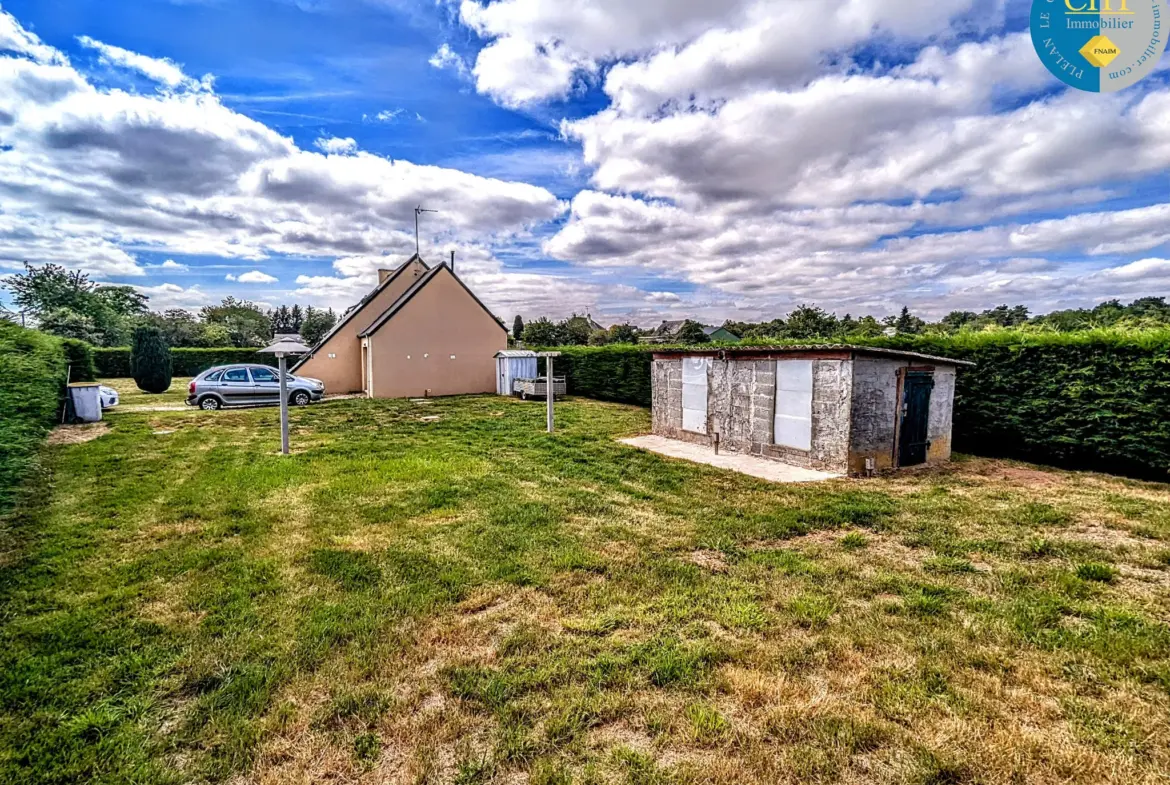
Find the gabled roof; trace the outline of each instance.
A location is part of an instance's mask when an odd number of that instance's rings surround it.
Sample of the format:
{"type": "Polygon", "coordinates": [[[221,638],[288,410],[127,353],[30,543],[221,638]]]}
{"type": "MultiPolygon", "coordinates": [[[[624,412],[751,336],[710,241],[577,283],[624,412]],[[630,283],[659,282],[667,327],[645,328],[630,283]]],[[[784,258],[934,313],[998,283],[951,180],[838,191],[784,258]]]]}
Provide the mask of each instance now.
{"type": "Polygon", "coordinates": [[[440,270],[446,269],[452,277],[492,319],[501,329],[507,332],[507,328],[496,319],[494,315],[452,270],[444,262],[430,269],[425,273],[359,335],[359,337],[367,337],[373,334],[396,314],[420,291],[432,280],[437,276],[440,270]]]}
{"type": "Polygon", "coordinates": [[[407,260],[362,298],[359,303],[347,310],[339,320],[321,339],[308,354],[303,355],[289,370],[291,372],[314,356],[318,349],[325,345],[340,330],[367,306],[372,300],[416,260],[429,271],[429,267],[421,257],[416,253],[407,260]]]}

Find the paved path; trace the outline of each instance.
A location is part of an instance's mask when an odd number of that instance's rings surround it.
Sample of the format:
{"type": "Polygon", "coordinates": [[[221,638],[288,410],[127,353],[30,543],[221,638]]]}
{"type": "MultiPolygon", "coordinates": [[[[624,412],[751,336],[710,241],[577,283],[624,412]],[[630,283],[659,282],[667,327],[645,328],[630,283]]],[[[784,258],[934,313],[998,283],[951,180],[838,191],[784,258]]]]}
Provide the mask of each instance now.
{"type": "Polygon", "coordinates": [[[622,443],[664,455],[739,472],[774,482],[812,482],[838,478],[844,475],[797,467],[774,460],[734,453],[721,452],[718,456],[711,447],[653,435],[619,439],[622,443]]]}

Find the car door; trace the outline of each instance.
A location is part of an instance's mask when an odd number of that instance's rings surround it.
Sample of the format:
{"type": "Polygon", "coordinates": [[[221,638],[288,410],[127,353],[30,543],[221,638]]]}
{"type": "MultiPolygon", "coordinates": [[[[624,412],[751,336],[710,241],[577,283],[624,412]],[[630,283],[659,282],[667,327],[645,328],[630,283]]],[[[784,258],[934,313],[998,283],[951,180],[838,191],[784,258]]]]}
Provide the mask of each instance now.
{"type": "Polygon", "coordinates": [[[258,403],[279,403],[280,397],[280,388],[278,372],[270,368],[254,366],[250,368],[252,380],[254,387],[254,400],[258,403]]]}
{"type": "Polygon", "coordinates": [[[225,370],[217,386],[224,401],[228,405],[238,405],[251,403],[254,396],[254,386],[246,368],[238,367],[225,370]]]}

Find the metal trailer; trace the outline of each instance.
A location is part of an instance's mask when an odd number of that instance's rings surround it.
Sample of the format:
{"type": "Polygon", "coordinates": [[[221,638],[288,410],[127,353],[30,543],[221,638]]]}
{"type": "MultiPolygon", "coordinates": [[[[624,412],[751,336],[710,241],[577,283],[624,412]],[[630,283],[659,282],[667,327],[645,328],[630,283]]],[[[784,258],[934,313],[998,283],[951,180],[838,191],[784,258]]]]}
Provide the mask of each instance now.
{"type": "MultiPolygon", "coordinates": [[[[547,382],[546,377],[536,377],[534,378],[523,378],[515,379],[513,389],[515,394],[523,400],[531,398],[543,399],[547,397],[547,382]]],[[[567,386],[565,377],[553,376],[553,396],[563,396],[567,394],[567,386]]]]}
{"type": "Polygon", "coordinates": [[[537,356],[535,352],[530,350],[501,350],[495,355],[496,365],[497,394],[507,396],[514,395],[514,381],[519,378],[534,378],[538,375],[537,356]]]}

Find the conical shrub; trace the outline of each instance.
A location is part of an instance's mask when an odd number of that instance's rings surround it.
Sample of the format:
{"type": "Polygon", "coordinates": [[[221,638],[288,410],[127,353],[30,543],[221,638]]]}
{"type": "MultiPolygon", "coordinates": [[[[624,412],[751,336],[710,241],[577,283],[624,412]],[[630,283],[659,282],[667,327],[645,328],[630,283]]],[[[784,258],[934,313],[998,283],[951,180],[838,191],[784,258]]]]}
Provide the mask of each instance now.
{"type": "Polygon", "coordinates": [[[131,350],[131,372],[139,389],[149,393],[163,393],[171,386],[173,367],[171,350],[157,327],[139,327],[134,331],[131,350]]]}

